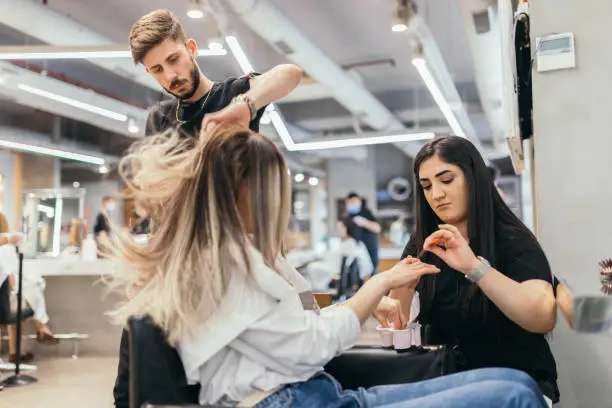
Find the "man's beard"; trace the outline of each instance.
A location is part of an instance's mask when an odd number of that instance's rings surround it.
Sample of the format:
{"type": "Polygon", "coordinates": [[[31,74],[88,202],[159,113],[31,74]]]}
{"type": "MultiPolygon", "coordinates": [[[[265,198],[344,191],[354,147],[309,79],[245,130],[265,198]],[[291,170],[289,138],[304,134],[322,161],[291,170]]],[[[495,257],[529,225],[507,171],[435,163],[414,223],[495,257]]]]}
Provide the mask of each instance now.
{"type": "Polygon", "coordinates": [[[174,82],[170,85],[170,89],[167,88],[165,90],[169,93],[178,98],[182,100],[186,100],[193,97],[197,91],[200,83],[201,78],[199,68],[193,60],[193,65],[190,74],[192,86],[190,90],[184,94],[178,94],[169,90],[178,84],[174,82]]]}

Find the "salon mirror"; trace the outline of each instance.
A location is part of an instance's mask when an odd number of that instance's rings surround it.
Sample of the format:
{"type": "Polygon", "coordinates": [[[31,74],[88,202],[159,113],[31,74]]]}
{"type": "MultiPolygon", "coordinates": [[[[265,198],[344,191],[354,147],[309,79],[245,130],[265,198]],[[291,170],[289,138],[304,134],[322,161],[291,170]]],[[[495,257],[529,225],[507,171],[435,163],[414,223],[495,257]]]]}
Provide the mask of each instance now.
{"type": "Polygon", "coordinates": [[[83,223],[85,190],[81,189],[42,189],[24,191],[24,206],[22,222],[22,232],[28,237],[23,249],[26,257],[58,257],[69,248],[80,247],[83,236],[83,223]]]}

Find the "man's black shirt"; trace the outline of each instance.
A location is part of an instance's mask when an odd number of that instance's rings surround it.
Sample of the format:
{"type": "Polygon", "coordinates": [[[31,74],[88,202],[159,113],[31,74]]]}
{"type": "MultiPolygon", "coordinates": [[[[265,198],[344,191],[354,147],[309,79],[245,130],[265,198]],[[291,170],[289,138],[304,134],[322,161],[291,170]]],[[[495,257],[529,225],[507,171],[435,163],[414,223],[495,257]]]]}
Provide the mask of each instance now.
{"type": "MultiPolygon", "coordinates": [[[[239,78],[229,78],[222,82],[215,82],[210,91],[201,98],[197,102],[190,104],[183,102],[176,98],[169,100],[159,102],[150,109],[146,125],[145,132],[147,136],[159,133],[169,129],[176,128],[180,125],[180,129],[189,134],[198,134],[201,128],[202,121],[205,115],[211,113],[219,111],[229,105],[235,96],[248,92],[250,88],[250,80],[256,73],[239,78]],[[179,121],[189,121],[181,125],[177,120],[177,109],[179,121]]],[[[259,132],[259,123],[265,107],[262,107],[254,120],[250,122],[249,126],[251,130],[259,132]]]]}

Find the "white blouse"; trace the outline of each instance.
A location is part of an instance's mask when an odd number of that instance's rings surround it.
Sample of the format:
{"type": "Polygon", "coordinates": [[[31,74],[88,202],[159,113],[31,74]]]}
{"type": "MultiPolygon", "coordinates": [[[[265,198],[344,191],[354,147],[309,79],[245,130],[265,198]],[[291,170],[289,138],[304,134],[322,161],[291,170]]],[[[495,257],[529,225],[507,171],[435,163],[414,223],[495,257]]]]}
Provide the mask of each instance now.
{"type": "Polygon", "coordinates": [[[196,330],[194,339],[182,341],[178,348],[189,383],[201,383],[199,403],[204,405],[233,406],[255,392],[273,390],[282,385],[304,381],[323,369],[324,365],[334,357],[354,345],[360,334],[360,322],[352,310],[346,307],[328,307],[319,312],[305,309],[299,296],[310,290],[308,283],[285,259],[279,259],[277,266],[284,276],[266,266],[260,252],[251,250],[252,276],[248,276],[242,271],[237,271],[233,274],[226,294],[216,314],[196,330]]]}

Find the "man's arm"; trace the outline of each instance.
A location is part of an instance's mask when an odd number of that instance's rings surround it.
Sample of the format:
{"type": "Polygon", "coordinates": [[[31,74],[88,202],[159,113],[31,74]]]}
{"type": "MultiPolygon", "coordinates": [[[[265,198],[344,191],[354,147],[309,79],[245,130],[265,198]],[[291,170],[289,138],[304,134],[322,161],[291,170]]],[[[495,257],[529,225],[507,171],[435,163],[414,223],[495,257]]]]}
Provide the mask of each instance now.
{"type": "Polygon", "coordinates": [[[267,105],[281,99],[286,96],[296,88],[302,79],[302,71],[298,66],[291,64],[281,64],[261,75],[255,76],[250,79],[250,89],[246,94],[258,110],[267,105]]]}
{"type": "MultiPolygon", "coordinates": [[[[249,99],[254,106],[255,110],[259,111],[263,107],[284,97],[297,87],[302,77],[302,72],[300,68],[291,64],[283,64],[275,67],[264,74],[253,77],[249,79],[249,90],[244,93],[249,99]]],[[[217,112],[205,115],[202,124],[202,132],[208,132],[213,128],[223,123],[236,123],[248,127],[251,121],[251,109],[247,103],[231,103],[230,105],[217,112]]]]}
{"type": "Polygon", "coordinates": [[[381,232],[381,227],[374,216],[368,208],[364,208],[359,216],[354,217],[353,220],[357,225],[368,230],[369,231],[378,234],[381,232]]]}

